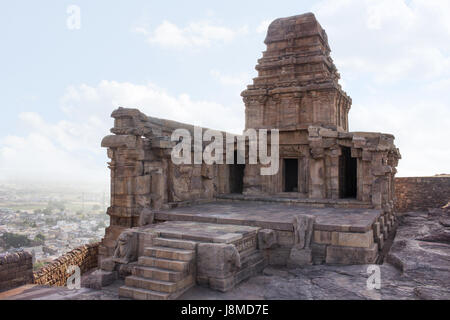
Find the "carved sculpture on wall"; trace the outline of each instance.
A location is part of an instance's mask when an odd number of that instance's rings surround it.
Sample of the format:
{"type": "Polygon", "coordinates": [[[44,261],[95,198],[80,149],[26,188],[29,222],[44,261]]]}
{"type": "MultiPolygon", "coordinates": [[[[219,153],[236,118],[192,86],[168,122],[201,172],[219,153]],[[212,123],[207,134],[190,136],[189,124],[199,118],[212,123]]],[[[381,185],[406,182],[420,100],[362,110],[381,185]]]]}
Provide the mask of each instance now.
{"type": "Polygon", "coordinates": [[[143,208],[141,212],[139,218],[139,226],[143,226],[151,224],[153,224],[154,220],[154,213],[151,209],[147,208],[143,208]]]}
{"type": "Polygon", "coordinates": [[[222,278],[240,269],[241,263],[240,255],[235,245],[231,244],[215,243],[199,243],[197,250],[197,255],[198,259],[197,264],[197,271],[199,276],[207,277],[222,278]]]}
{"type": "Polygon", "coordinates": [[[229,245],[225,247],[224,261],[226,266],[228,266],[228,271],[233,272],[239,270],[241,266],[241,262],[240,255],[235,245],[229,245]]]}
{"type": "Polygon", "coordinates": [[[312,239],[315,217],[307,215],[296,215],[293,220],[294,232],[294,245],[291,250],[288,265],[295,266],[304,265],[308,265],[312,263],[312,252],[310,246],[312,239]]]}
{"type": "Polygon", "coordinates": [[[277,243],[277,239],[275,231],[271,229],[263,229],[258,232],[258,249],[261,250],[269,249],[274,247],[277,243]]]}
{"type": "Polygon", "coordinates": [[[137,237],[136,233],[130,230],[125,230],[127,231],[122,232],[119,237],[117,241],[113,257],[113,261],[118,263],[125,264],[135,261],[137,258],[137,237]]]}

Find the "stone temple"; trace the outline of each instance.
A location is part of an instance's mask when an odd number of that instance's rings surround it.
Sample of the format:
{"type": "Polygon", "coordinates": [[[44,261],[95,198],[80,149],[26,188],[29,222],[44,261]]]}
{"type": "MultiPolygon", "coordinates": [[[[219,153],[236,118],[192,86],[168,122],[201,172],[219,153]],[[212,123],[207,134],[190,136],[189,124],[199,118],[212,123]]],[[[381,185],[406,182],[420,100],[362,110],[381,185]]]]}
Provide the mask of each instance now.
{"type": "MultiPolygon", "coordinates": [[[[258,75],[242,94],[245,105],[246,129],[279,129],[279,171],[273,175],[260,175],[261,164],[173,164],[170,153],[176,142],[171,141],[172,131],[182,128],[194,133],[194,126],[147,116],[136,109],[119,108],[113,112],[114,126],[101,143],[107,149],[111,174],[111,205],[108,209],[110,222],[99,250],[102,277],[125,277],[125,284],[119,291],[120,296],[136,299],[174,299],[196,284],[222,291],[228,291],[241,281],[255,274],[267,265],[298,266],[317,264],[367,264],[381,261],[386,240],[396,225],[394,209],[394,178],[400,154],[393,142],[395,137],[389,133],[349,132],[348,116],[352,101],[338,83],[340,76],[331,57],[326,33],[311,12],[306,14],[275,20],[269,27],[265,41],[267,48],[256,67],[258,75]]],[[[226,146],[238,153],[234,142],[226,146]]]]}

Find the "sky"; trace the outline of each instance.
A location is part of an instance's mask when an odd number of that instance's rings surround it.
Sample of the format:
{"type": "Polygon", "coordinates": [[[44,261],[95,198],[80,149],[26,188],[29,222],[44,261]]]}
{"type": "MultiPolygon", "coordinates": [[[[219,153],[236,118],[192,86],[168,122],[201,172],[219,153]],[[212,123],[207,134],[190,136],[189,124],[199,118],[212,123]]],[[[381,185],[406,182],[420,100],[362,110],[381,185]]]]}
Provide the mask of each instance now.
{"type": "Polygon", "coordinates": [[[450,0],[407,0],[231,1],[147,1],[58,0],[26,1],[18,0],[3,3],[0,12],[0,109],[0,181],[66,181],[108,184],[109,175],[105,150],[100,147],[101,140],[113,125],[110,113],[119,106],[137,108],[149,115],[239,133],[244,128],[244,106],[240,94],[257,74],[254,67],[265,49],[264,41],[269,23],[277,18],[313,12],[328,35],[332,57],[341,75],[341,85],[354,101],[349,116],[350,130],[393,133],[402,156],[398,168],[398,176],[426,176],[450,172],[450,0]]]}

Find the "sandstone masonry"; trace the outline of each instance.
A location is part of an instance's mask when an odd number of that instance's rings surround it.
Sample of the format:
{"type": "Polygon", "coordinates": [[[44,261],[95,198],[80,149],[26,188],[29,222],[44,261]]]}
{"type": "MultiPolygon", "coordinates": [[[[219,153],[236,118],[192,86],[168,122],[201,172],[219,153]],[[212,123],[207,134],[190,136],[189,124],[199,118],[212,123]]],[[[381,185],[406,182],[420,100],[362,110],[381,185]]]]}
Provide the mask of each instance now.
{"type": "Polygon", "coordinates": [[[425,211],[429,208],[440,208],[450,202],[450,177],[404,177],[395,179],[395,195],[396,199],[395,206],[395,210],[399,212],[416,211],[425,211]]]}
{"type": "Polygon", "coordinates": [[[33,279],[33,269],[32,258],[31,254],[23,251],[23,252],[4,254],[0,254],[0,292],[7,290],[26,284],[31,283],[33,279]]]}
{"type": "Polygon", "coordinates": [[[68,277],[72,274],[67,273],[68,267],[74,265],[79,267],[82,274],[97,267],[98,257],[98,252],[99,243],[90,244],[79,247],[67,253],[55,260],[49,265],[43,267],[34,273],[33,278],[33,284],[56,286],[66,286],[68,277]]]}

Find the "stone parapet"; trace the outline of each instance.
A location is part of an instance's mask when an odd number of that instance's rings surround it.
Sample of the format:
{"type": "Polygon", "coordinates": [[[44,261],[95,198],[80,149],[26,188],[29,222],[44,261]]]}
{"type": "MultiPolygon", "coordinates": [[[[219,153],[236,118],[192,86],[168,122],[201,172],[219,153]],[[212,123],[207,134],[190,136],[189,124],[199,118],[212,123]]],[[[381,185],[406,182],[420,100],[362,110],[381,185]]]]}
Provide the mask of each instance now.
{"type": "Polygon", "coordinates": [[[69,252],[58,258],[49,265],[43,267],[34,273],[33,278],[33,284],[56,286],[65,286],[67,283],[67,279],[72,275],[66,272],[69,266],[78,266],[82,274],[97,267],[99,242],[94,244],[90,244],[79,247],[69,252]]]}
{"type": "Polygon", "coordinates": [[[450,202],[450,176],[442,177],[436,176],[438,177],[401,177],[395,178],[395,210],[399,212],[416,211],[425,211],[429,208],[440,208],[450,202]]]}
{"type": "Polygon", "coordinates": [[[0,254],[0,292],[18,287],[22,285],[32,283],[33,279],[33,271],[32,256],[29,252],[22,251],[21,252],[13,253],[0,254]]]}

